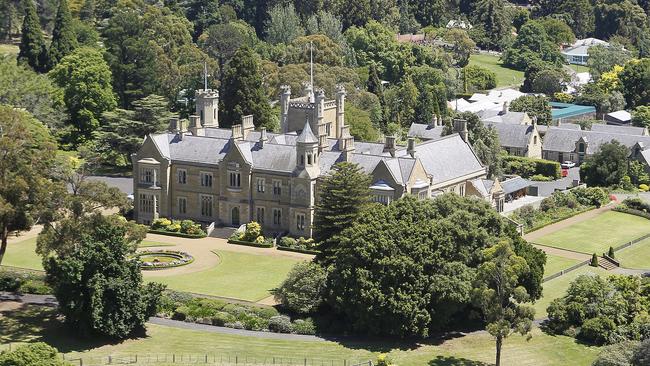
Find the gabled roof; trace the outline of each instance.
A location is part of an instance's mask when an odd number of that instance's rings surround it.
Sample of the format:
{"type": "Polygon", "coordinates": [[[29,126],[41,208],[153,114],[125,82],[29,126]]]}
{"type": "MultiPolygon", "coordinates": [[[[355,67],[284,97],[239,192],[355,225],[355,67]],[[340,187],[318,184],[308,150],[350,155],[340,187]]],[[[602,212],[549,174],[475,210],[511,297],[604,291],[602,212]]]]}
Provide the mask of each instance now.
{"type": "Polygon", "coordinates": [[[621,122],[629,122],[632,118],[631,113],[627,111],[623,110],[619,110],[619,111],[612,112],[607,114],[607,116],[621,122]]]}
{"type": "Polygon", "coordinates": [[[444,131],[444,126],[432,127],[426,124],[421,124],[413,123],[410,127],[408,133],[408,137],[416,137],[422,139],[428,140],[432,140],[439,139],[442,135],[443,129],[444,131]]]}
{"type": "Polygon", "coordinates": [[[646,145],[644,146],[650,146],[650,136],[642,136],[626,134],[620,134],[580,130],[573,130],[565,129],[561,127],[550,127],[547,132],[543,140],[543,150],[549,151],[568,152],[573,152],[576,148],[576,143],[582,138],[588,142],[586,154],[593,154],[597,152],[602,144],[608,143],[615,140],[631,149],[638,141],[646,145]]]}
{"type": "MultiPolygon", "coordinates": [[[[433,177],[434,184],[451,180],[463,176],[486,171],[476,155],[469,145],[463,141],[461,137],[457,134],[453,134],[440,139],[424,142],[415,146],[415,157],[419,158],[427,174],[433,177]]],[[[407,154],[406,150],[400,150],[395,153],[399,156],[403,156],[407,154]]]]}
{"type": "Polygon", "coordinates": [[[483,119],[484,122],[492,122],[517,125],[526,124],[528,116],[526,112],[516,112],[508,111],[505,113],[497,113],[496,115],[483,119]]]}
{"type": "Polygon", "coordinates": [[[591,127],[591,131],[604,132],[621,134],[625,134],[643,136],[647,135],[646,129],[642,127],[627,126],[607,125],[598,123],[594,123],[591,127]]]}
{"type": "Polygon", "coordinates": [[[512,193],[528,187],[531,185],[531,182],[521,177],[513,177],[515,178],[508,179],[501,182],[501,185],[504,192],[506,194],[512,193]]]}
{"type": "Polygon", "coordinates": [[[506,147],[525,148],[527,147],[530,140],[530,137],[534,131],[534,127],[531,125],[524,125],[500,123],[489,122],[485,122],[486,126],[495,130],[499,137],[499,141],[501,145],[506,147]]]}

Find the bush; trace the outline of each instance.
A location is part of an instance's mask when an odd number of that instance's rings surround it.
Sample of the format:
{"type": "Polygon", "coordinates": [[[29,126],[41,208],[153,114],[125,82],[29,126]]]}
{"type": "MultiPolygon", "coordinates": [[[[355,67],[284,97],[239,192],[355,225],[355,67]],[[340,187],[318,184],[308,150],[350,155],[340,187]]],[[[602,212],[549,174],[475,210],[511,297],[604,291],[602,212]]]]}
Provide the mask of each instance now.
{"type": "Polygon", "coordinates": [[[295,320],[292,326],[293,332],[299,334],[308,335],[312,335],[316,334],[316,328],[311,318],[306,318],[308,319],[299,319],[295,320]]]}
{"type": "Polygon", "coordinates": [[[166,230],[168,226],[172,224],[171,220],[170,220],[166,218],[158,218],[152,222],[151,227],[152,229],[161,230],[166,230]]]}
{"type": "Polygon", "coordinates": [[[462,68],[462,75],[463,79],[467,82],[468,89],[473,90],[487,90],[492,89],[496,87],[496,74],[488,69],[478,66],[474,65],[470,65],[462,68]]]}
{"type": "Polygon", "coordinates": [[[606,191],[599,187],[590,187],[588,188],[576,188],[571,190],[570,193],[574,195],[576,199],[581,205],[588,206],[593,206],[600,207],[604,204],[609,203],[609,197],[606,191]]]}
{"type": "Polygon", "coordinates": [[[629,198],[625,199],[622,203],[627,207],[631,209],[632,209],[645,212],[650,213],[650,204],[647,203],[641,199],[637,197],[633,197],[635,198],[629,198]]]}
{"type": "Polygon", "coordinates": [[[0,366],[69,366],[70,364],[64,361],[59,355],[56,349],[42,342],[38,342],[36,343],[29,344],[18,346],[14,351],[3,351],[0,355],[0,366]]]}
{"type": "Polygon", "coordinates": [[[514,174],[519,175],[525,178],[528,178],[532,176],[540,176],[549,177],[552,179],[559,179],[561,176],[561,165],[557,162],[548,160],[508,155],[503,157],[504,171],[507,174],[514,174]]]}
{"type": "Polygon", "coordinates": [[[604,317],[597,317],[586,320],[583,324],[578,335],[579,338],[585,341],[599,345],[607,343],[611,334],[613,333],[616,328],[616,324],[611,319],[604,317]]]}
{"type": "Polygon", "coordinates": [[[594,267],[598,267],[598,258],[596,253],[593,253],[590,264],[590,266],[594,267]]]}
{"type": "Polygon", "coordinates": [[[280,239],[278,243],[279,246],[293,248],[296,246],[297,240],[291,237],[285,236],[280,239]]]}
{"type": "Polygon", "coordinates": [[[288,310],[300,314],[309,314],[315,312],[322,302],[326,276],[326,272],[319,264],[312,262],[302,262],[295,265],[290,272],[287,277],[278,288],[273,290],[274,297],[288,310]]]}
{"type": "Polygon", "coordinates": [[[224,326],[229,323],[235,322],[236,320],[235,316],[226,312],[222,311],[218,311],[211,319],[211,324],[217,326],[224,326]]]}
{"type": "Polygon", "coordinates": [[[289,316],[279,315],[273,317],[269,319],[268,328],[271,332],[282,333],[291,333],[292,325],[289,316]]]}
{"type": "Polygon", "coordinates": [[[534,181],[542,181],[540,182],[551,181],[555,179],[552,177],[548,177],[540,174],[536,174],[530,177],[530,179],[534,181]]]}
{"type": "Polygon", "coordinates": [[[52,294],[52,288],[47,285],[43,280],[29,279],[20,285],[19,292],[23,293],[32,294],[37,294],[41,295],[52,294]]]}
{"type": "Polygon", "coordinates": [[[613,247],[610,246],[608,252],[608,256],[611,258],[615,258],[615,253],[613,247]]]}
{"type": "Polygon", "coordinates": [[[650,188],[647,184],[640,184],[639,186],[639,190],[641,190],[643,192],[647,192],[650,188]]]}
{"type": "Polygon", "coordinates": [[[52,290],[45,282],[44,275],[32,273],[16,272],[8,270],[0,270],[0,291],[16,292],[34,294],[51,294],[52,290]]]}
{"type": "Polygon", "coordinates": [[[185,306],[181,306],[174,310],[172,317],[173,321],[174,320],[184,321],[188,319],[189,308],[185,306]]]}
{"type": "Polygon", "coordinates": [[[200,224],[196,223],[191,220],[175,221],[177,220],[172,221],[166,218],[160,218],[155,220],[154,220],[151,226],[151,230],[173,233],[187,234],[189,236],[205,236],[206,234],[202,229],[200,224]]]}
{"type": "MultiPolygon", "coordinates": [[[[262,236],[262,232],[261,225],[258,223],[253,221],[246,224],[246,229],[241,240],[245,241],[254,242],[261,236],[262,236]]],[[[264,237],[263,236],[262,239],[262,243],[264,239],[264,237]]]]}

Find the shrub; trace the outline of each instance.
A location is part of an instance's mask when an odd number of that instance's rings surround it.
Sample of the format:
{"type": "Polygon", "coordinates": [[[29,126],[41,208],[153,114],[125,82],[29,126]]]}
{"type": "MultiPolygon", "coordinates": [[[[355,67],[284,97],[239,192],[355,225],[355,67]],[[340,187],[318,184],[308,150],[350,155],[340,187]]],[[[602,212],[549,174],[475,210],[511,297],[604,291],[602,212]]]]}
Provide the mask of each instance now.
{"type": "Polygon", "coordinates": [[[543,182],[555,180],[553,179],[555,178],[546,176],[540,174],[536,174],[530,177],[530,179],[534,181],[541,181],[543,182]]]}
{"type": "Polygon", "coordinates": [[[640,184],[639,186],[639,190],[641,190],[643,192],[647,192],[650,188],[647,184],[640,184]]]}
{"type": "Polygon", "coordinates": [[[306,318],[308,319],[299,319],[295,320],[292,326],[293,332],[298,334],[309,335],[314,335],[316,332],[316,328],[311,318],[306,318]]]}
{"type": "Polygon", "coordinates": [[[557,179],[561,177],[561,165],[557,162],[548,160],[516,156],[508,155],[503,157],[504,170],[506,174],[516,174],[526,178],[533,176],[542,176],[549,177],[552,179],[557,179]]]}
{"type": "Polygon", "coordinates": [[[638,346],[634,352],[632,359],[632,365],[650,365],[650,337],[641,342],[638,346]]]}
{"type": "Polygon", "coordinates": [[[42,342],[35,343],[22,345],[11,351],[3,351],[0,355],[0,366],[66,366],[71,365],[64,361],[59,355],[56,349],[42,342]]]}
{"type": "Polygon", "coordinates": [[[576,188],[570,191],[576,198],[576,199],[581,205],[588,206],[593,206],[600,207],[608,202],[609,202],[609,197],[606,191],[599,187],[591,187],[587,188],[576,188]]]}
{"type": "Polygon", "coordinates": [[[611,258],[615,258],[615,253],[613,247],[610,246],[608,252],[608,256],[611,258]]]}
{"type": "Polygon", "coordinates": [[[256,238],[255,238],[254,242],[255,244],[259,244],[261,245],[265,243],[265,239],[263,235],[262,237],[261,235],[256,238]]]}
{"type": "Polygon", "coordinates": [[[649,204],[637,197],[633,197],[635,198],[629,198],[625,199],[622,203],[627,207],[631,209],[637,210],[645,212],[650,212],[650,204],[649,204]]]}
{"type": "Polygon", "coordinates": [[[18,291],[22,282],[20,278],[14,273],[2,270],[0,270],[0,290],[3,291],[13,292],[18,291]]]}
{"type": "Polygon", "coordinates": [[[479,66],[474,65],[470,65],[462,68],[462,78],[467,82],[469,90],[487,90],[492,89],[496,87],[496,74],[490,70],[479,66]]]}
{"type": "Polygon", "coordinates": [[[211,319],[211,321],[212,325],[219,326],[224,326],[229,323],[235,322],[237,320],[236,319],[233,315],[223,311],[218,311],[211,319]]]}
{"type": "Polygon", "coordinates": [[[319,264],[312,262],[303,262],[295,265],[290,272],[279,288],[272,290],[275,297],[287,310],[300,314],[307,314],[312,313],[319,307],[323,300],[323,293],[326,277],[326,272],[319,264]]]}
{"type": "Polygon", "coordinates": [[[278,245],[284,247],[294,248],[297,242],[297,240],[291,237],[285,236],[286,237],[282,237],[279,242],[278,245]]]}
{"type": "Polygon", "coordinates": [[[273,317],[269,319],[268,328],[271,332],[282,333],[291,333],[292,325],[289,316],[279,315],[273,317]]]}
{"type": "Polygon", "coordinates": [[[633,365],[631,361],[634,351],[637,346],[637,342],[627,341],[604,347],[599,354],[597,359],[593,362],[592,366],[626,366],[633,365]]]}
{"type": "MultiPolygon", "coordinates": [[[[258,237],[262,236],[262,232],[261,225],[258,223],[253,221],[246,224],[246,229],[243,236],[241,240],[251,242],[255,242],[258,237]]],[[[262,239],[263,241],[263,236],[262,239]]]]}
{"type": "Polygon", "coordinates": [[[599,345],[607,343],[611,334],[616,328],[616,324],[611,319],[604,317],[597,317],[586,320],[583,324],[578,335],[578,337],[585,341],[599,345]]]}
{"type": "Polygon", "coordinates": [[[175,320],[185,321],[188,318],[189,308],[185,306],[182,306],[175,309],[172,315],[172,319],[175,320]]]}
{"type": "Polygon", "coordinates": [[[171,225],[167,226],[166,230],[172,232],[179,232],[181,231],[181,227],[180,223],[176,222],[173,222],[171,225]]]}
{"type": "Polygon", "coordinates": [[[270,320],[261,318],[257,316],[250,314],[246,314],[241,321],[244,327],[244,329],[249,330],[259,331],[264,330],[269,328],[270,320]]]}
{"type": "Polygon", "coordinates": [[[152,229],[161,230],[166,230],[168,226],[172,224],[172,223],[169,219],[165,218],[158,218],[152,222],[151,227],[152,229]]]}
{"type": "Polygon", "coordinates": [[[594,267],[598,267],[598,258],[596,253],[593,253],[590,264],[590,266],[594,267]]]}
{"type": "Polygon", "coordinates": [[[18,291],[22,293],[44,295],[52,293],[52,288],[50,287],[42,280],[29,279],[22,283],[18,291]]]}

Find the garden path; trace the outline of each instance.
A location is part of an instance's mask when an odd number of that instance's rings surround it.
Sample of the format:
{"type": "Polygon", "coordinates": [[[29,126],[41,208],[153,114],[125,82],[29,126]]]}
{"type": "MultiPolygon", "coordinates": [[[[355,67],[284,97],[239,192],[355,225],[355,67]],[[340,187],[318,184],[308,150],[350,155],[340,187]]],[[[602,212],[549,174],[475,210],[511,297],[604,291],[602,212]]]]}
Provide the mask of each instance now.
{"type": "Polygon", "coordinates": [[[583,261],[591,259],[591,256],[587,254],[570,251],[558,248],[551,247],[530,243],[537,248],[542,250],[548,254],[576,260],[583,261]]]}
{"type": "Polygon", "coordinates": [[[313,255],[276,250],[276,248],[260,248],[229,244],[225,238],[208,237],[200,239],[192,239],[155,234],[148,234],[145,239],[162,243],[176,244],[174,246],[156,247],[148,247],[147,250],[155,249],[174,250],[188,253],[194,257],[195,261],[189,265],[168,269],[156,271],[146,271],[144,275],[147,278],[161,277],[175,275],[198,272],[211,268],[219,264],[220,260],[219,256],[213,253],[214,250],[223,251],[239,252],[248,254],[294,258],[306,260],[311,260],[313,255]]]}

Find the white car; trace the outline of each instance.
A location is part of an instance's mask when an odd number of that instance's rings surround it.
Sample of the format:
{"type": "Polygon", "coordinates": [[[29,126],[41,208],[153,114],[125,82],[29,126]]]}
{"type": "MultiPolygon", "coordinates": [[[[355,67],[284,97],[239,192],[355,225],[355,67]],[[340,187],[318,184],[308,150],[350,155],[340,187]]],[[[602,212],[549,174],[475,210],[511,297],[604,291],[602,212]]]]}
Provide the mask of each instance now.
{"type": "Polygon", "coordinates": [[[564,161],[561,165],[561,167],[565,169],[569,169],[574,167],[577,165],[572,161],[564,161]]]}

